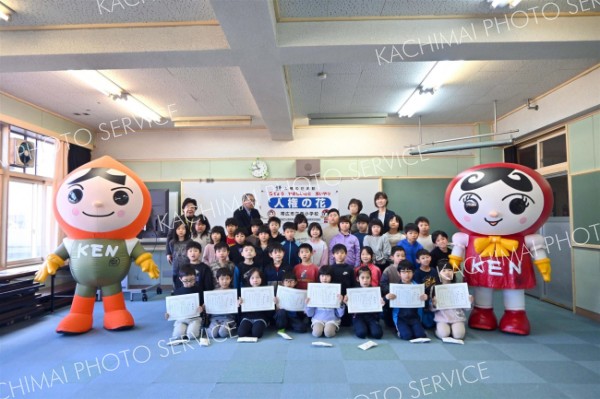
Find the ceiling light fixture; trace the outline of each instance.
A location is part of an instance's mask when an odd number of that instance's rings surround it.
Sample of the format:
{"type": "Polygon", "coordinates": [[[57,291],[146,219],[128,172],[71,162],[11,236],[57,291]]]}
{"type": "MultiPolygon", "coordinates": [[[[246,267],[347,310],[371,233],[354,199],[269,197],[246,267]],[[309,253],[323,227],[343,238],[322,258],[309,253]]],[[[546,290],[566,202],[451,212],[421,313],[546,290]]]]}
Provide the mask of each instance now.
{"type": "Polygon", "coordinates": [[[315,114],[308,114],[309,121],[309,125],[378,125],[385,124],[388,115],[384,113],[347,114],[338,114],[319,113],[315,114]]]}
{"type": "Polygon", "coordinates": [[[4,20],[5,21],[9,21],[11,18],[12,14],[16,13],[9,7],[4,4],[5,3],[0,2],[0,19],[4,20]]]}
{"type": "Polygon", "coordinates": [[[432,97],[434,93],[434,89],[425,90],[419,86],[411,95],[407,101],[403,105],[398,112],[398,117],[406,117],[410,118],[418,111],[424,108],[425,105],[429,102],[432,97]]]}
{"type": "Polygon", "coordinates": [[[227,127],[246,126],[250,126],[252,122],[252,116],[207,116],[205,117],[182,117],[172,118],[173,123],[175,128],[188,127],[227,127]]]}
{"type": "Polygon", "coordinates": [[[506,146],[514,144],[514,139],[510,139],[500,140],[475,143],[469,143],[451,146],[443,147],[438,147],[423,149],[413,149],[409,151],[409,155],[432,154],[432,153],[449,152],[462,150],[469,149],[476,149],[492,147],[506,146]]]}
{"type": "Polygon", "coordinates": [[[522,0],[488,0],[488,3],[491,3],[491,8],[504,7],[509,6],[509,8],[513,8],[517,6],[521,1],[522,0]]]}
{"type": "Polygon", "coordinates": [[[162,116],[145,105],[129,93],[113,82],[97,70],[70,70],[69,73],[81,81],[97,90],[116,101],[134,114],[148,121],[160,122],[165,120],[162,116]]]}
{"type": "Polygon", "coordinates": [[[414,91],[398,111],[398,117],[412,117],[417,111],[422,110],[444,83],[446,83],[462,65],[464,61],[437,61],[418,87],[414,91]]]}

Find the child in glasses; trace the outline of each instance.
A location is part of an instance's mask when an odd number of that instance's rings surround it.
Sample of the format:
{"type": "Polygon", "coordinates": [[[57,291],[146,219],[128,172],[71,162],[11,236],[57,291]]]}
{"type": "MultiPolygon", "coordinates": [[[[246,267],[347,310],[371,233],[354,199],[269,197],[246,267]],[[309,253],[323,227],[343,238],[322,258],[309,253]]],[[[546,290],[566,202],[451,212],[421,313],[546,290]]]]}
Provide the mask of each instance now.
{"type": "MultiPolygon", "coordinates": [[[[178,269],[178,278],[182,285],[173,292],[173,295],[197,294],[200,298],[200,306],[196,309],[199,314],[203,313],[202,297],[200,293],[200,289],[196,283],[196,273],[193,267],[186,265],[178,269]]],[[[175,321],[171,340],[185,340],[200,338],[200,329],[203,323],[201,316],[192,318],[177,320],[175,321]]],[[[165,319],[169,318],[169,313],[165,313],[165,319]]]]}

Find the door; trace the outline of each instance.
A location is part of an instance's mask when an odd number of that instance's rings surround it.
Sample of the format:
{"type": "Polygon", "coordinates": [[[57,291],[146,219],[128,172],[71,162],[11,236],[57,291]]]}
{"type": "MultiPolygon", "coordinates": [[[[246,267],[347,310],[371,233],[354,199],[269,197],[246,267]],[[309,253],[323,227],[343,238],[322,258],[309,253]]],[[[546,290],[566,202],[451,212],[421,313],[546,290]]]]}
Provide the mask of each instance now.
{"type": "Polygon", "coordinates": [[[552,266],[552,275],[550,283],[545,283],[536,269],[537,286],[533,289],[526,292],[531,295],[566,308],[572,309],[573,303],[571,248],[571,231],[569,221],[569,200],[568,179],[566,174],[545,177],[552,188],[554,199],[554,206],[551,216],[541,229],[540,234],[544,236],[547,246],[547,252],[552,266]]]}

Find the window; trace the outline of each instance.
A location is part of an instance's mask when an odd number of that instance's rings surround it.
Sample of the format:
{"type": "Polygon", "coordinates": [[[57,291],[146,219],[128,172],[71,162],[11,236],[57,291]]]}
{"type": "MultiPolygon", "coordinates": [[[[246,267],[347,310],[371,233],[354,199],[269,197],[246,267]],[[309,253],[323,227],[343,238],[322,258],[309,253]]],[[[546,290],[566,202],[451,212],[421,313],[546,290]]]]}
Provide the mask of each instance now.
{"type": "Polygon", "coordinates": [[[517,151],[517,155],[518,163],[533,169],[537,169],[537,145],[534,145],[526,147],[520,148],[517,151]]]}
{"type": "Polygon", "coordinates": [[[540,160],[540,167],[545,167],[562,163],[567,163],[566,137],[565,133],[546,140],[540,141],[540,151],[541,155],[540,160]]]}
{"type": "Polygon", "coordinates": [[[563,128],[546,135],[519,145],[517,147],[517,163],[539,171],[543,175],[555,174],[559,172],[567,170],[566,134],[563,128]]]}
{"type": "Polygon", "coordinates": [[[2,177],[7,180],[7,189],[2,198],[6,206],[6,226],[5,243],[6,253],[2,255],[2,263],[9,267],[27,265],[41,262],[43,258],[51,249],[53,235],[49,228],[52,212],[51,208],[52,200],[52,185],[54,172],[55,152],[53,140],[45,136],[14,126],[3,126],[2,133],[5,138],[4,143],[8,144],[8,151],[3,152],[9,156],[5,163],[8,167],[2,177]]]}

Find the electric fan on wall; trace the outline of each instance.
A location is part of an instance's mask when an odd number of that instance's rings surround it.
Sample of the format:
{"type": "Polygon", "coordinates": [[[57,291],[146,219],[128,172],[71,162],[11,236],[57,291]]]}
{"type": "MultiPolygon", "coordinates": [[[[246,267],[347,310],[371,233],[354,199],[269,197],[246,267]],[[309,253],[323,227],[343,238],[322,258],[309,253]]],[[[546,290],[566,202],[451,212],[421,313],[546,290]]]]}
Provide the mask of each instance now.
{"type": "Polygon", "coordinates": [[[34,165],[35,161],[35,147],[34,143],[25,140],[17,139],[12,139],[10,148],[11,152],[10,157],[12,166],[25,167],[29,167],[34,165]]]}

